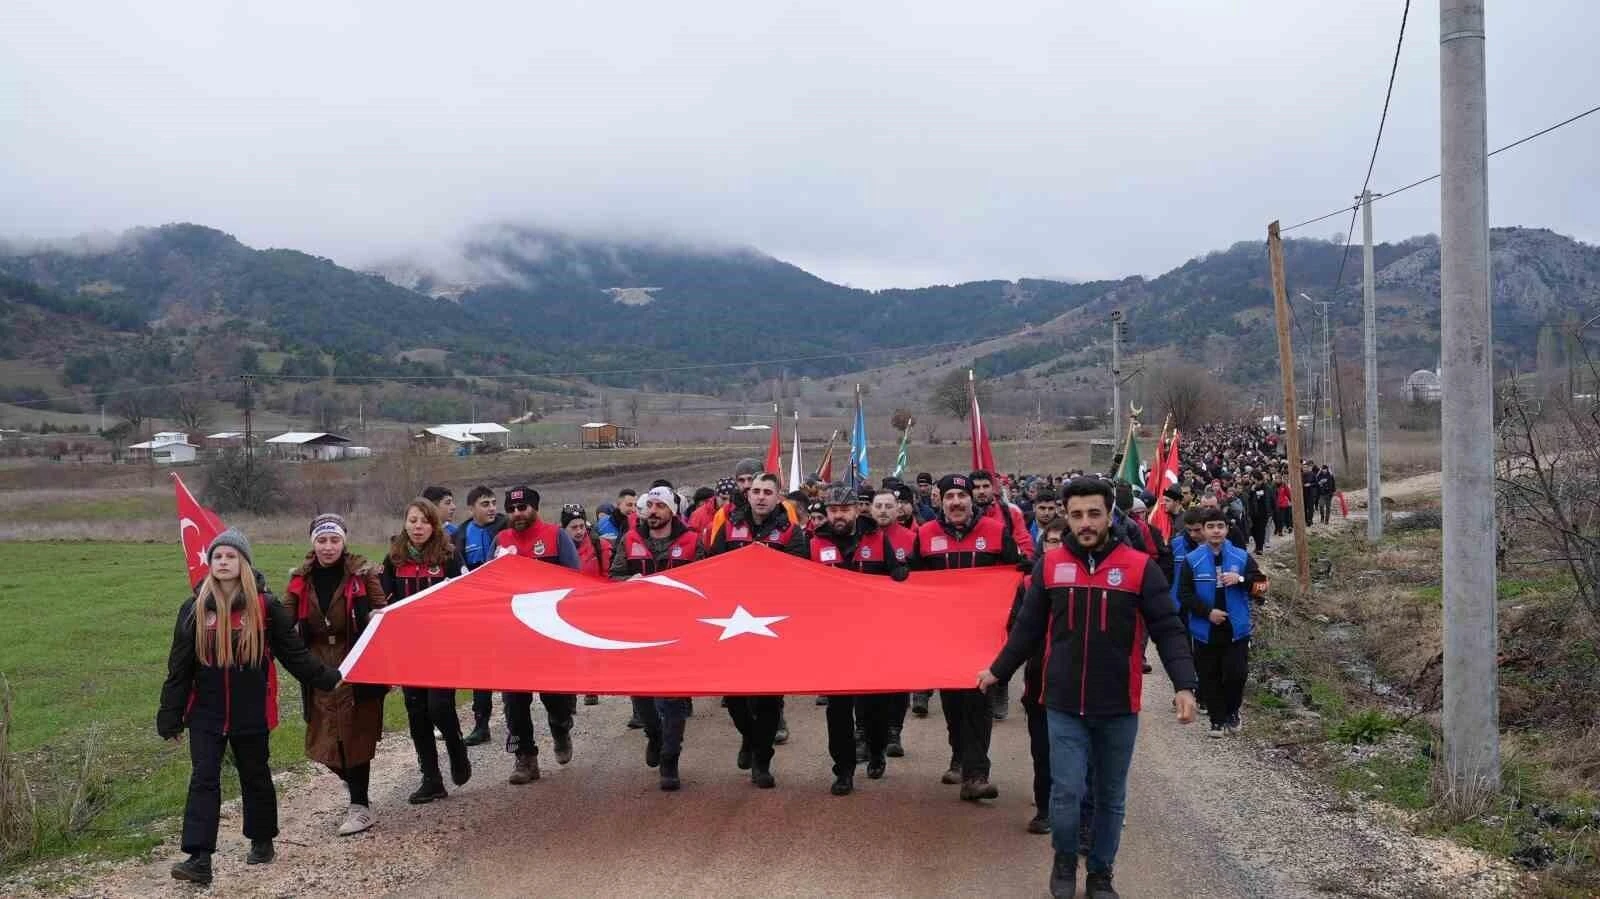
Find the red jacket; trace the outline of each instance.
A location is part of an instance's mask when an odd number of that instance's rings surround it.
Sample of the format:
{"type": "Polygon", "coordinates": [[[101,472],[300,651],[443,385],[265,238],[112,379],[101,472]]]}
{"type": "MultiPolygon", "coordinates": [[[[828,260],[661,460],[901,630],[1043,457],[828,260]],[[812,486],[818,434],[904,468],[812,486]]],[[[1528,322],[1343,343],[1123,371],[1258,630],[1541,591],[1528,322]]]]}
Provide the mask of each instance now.
{"type": "Polygon", "coordinates": [[[1292,495],[1287,485],[1279,485],[1276,496],[1276,508],[1281,510],[1292,507],[1292,495]]]}
{"type": "Polygon", "coordinates": [[[579,572],[603,578],[608,576],[613,552],[611,541],[600,539],[591,532],[586,539],[576,542],[579,558],[579,572]]]}

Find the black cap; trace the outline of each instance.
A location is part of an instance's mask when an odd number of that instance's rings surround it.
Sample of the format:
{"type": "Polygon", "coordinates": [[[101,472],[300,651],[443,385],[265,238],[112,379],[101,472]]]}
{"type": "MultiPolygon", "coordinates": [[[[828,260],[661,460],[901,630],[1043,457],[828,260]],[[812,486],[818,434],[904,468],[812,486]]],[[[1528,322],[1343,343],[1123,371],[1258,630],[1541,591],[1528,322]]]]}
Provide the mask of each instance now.
{"type": "Polygon", "coordinates": [[[899,502],[914,503],[916,499],[915,491],[909,486],[902,484],[895,488],[895,493],[896,497],[899,502]]]}
{"type": "Polygon", "coordinates": [[[861,502],[871,503],[878,491],[867,484],[860,485],[856,492],[856,499],[861,502]]]}
{"type": "Polygon", "coordinates": [[[508,490],[505,494],[503,506],[508,510],[515,505],[526,504],[537,511],[540,504],[540,495],[538,491],[526,486],[518,486],[508,490]]]}
{"type": "Polygon", "coordinates": [[[1162,496],[1177,501],[1182,501],[1183,495],[1181,488],[1175,485],[1167,487],[1162,493],[1162,496]]]}
{"type": "Polygon", "coordinates": [[[931,474],[927,472],[922,472],[917,474],[915,480],[917,485],[932,485],[934,480],[931,474]]]}
{"type": "Polygon", "coordinates": [[[968,476],[960,474],[948,474],[937,481],[937,490],[941,496],[952,489],[957,489],[970,494],[971,490],[971,483],[968,476]]]}

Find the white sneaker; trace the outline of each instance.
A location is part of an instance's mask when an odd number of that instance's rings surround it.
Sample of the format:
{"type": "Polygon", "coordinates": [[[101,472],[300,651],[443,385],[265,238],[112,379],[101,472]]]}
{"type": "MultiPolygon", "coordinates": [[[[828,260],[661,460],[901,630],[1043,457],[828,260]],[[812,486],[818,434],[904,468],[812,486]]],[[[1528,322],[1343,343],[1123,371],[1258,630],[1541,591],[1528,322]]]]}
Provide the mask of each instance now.
{"type": "Polygon", "coordinates": [[[351,804],[345,819],[338,828],[338,835],[345,836],[359,833],[371,828],[377,820],[367,805],[351,804]]]}

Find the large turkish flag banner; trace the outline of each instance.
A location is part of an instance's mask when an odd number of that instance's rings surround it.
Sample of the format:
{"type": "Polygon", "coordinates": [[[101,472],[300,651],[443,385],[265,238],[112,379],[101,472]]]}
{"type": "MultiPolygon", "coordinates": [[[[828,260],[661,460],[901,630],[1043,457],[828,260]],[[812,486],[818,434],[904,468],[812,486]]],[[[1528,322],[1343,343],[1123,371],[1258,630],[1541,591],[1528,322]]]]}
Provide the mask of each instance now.
{"type": "Polygon", "coordinates": [[[1006,619],[1020,574],[1007,568],[915,573],[905,582],[837,570],[756,545],[649,577],[622,582],[599,581],[553,564],[509,555],[377,612],[340,670],[352,682],[446,688],[665,696],[887,692],[970,687],[1004,642],[1006,619]]]}

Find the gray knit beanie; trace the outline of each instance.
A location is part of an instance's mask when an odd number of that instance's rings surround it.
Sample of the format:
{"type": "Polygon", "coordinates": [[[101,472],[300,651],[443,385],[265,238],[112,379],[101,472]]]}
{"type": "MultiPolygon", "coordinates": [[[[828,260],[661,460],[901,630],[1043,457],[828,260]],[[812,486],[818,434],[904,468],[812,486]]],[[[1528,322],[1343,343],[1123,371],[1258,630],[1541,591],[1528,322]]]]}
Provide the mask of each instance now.
{"type": "Polygon", "coordinates": [[[754,459],[747,459],[739,460],[735,468],[735,476],[753,476],[762,473],[762,463],[754,459]]]}
{"type": "Polygon", "coordinates": [[[220,546],[228,546],[237,550],[248,564],[253,567],[253,562],[251,554],[251,546],[247,538],[238,529],[228,528],[214,538],[207,549],[206,556],[208,565],[216,548],[220,546]]]}

